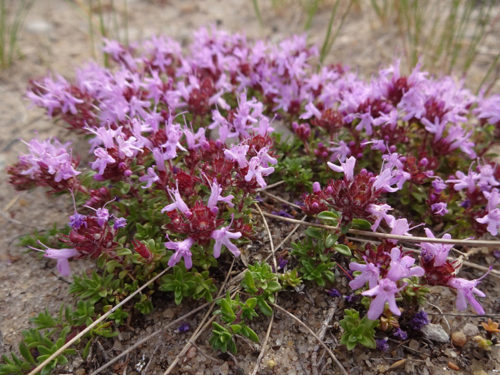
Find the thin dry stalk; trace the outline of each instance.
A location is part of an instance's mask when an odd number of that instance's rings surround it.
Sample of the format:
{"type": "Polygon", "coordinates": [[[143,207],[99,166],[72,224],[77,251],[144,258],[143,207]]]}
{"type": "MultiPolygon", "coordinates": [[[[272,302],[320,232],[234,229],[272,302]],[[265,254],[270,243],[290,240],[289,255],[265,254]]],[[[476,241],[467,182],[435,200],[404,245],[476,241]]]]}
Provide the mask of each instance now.
{"type": "MultiPolygon", "coordinates": [[[[390,239],[411,242],[437,243],[448,244],[453,244],[469,246],[475,246],[496,247],[500,246],[500,241],[477,240],[459,239],[430,238],[426,237],[398,235],[365,231],[356,229],[349,229],[348,233],[369,237],[385,239],[390,239]]],[[[331,230],[336,230],[336,227],[289,218],[284,217],[266,212],[262,212],[265,216],[287,222],[310,226],[331,230]]]]}
{"type": "MultiPolygon", "coordinates": [[[[263,357],[265,353],[265,349],[268,341],[274,320],[274,311],[273,311],[269,322],[265,337],[262,343],[260,352],[252,372],[251,375],[256,375],[263,357]]],[[[269,238],[270,245],[271,251],[271,255],[273,259],[274,268],[277,272],[277,263],[275,254],[275,250],[271,232],[266,219],[261,209],[257,203],[255,205],[261,216],[267,233],[269,238]]],[[[276,292],[275,294],[275,299],[277,302],[276,292]]],[[[264,192],[266,194],[270,194],[265,192],[264,192]]]]}
{"type": "Polygon", "coordinates": [[[272,302],[272,306],[276,308],[290,317],[306,329],[312,336],[316,338],[319,342],[325,349],[328,353],[334,362],[336,363],[340,370],[344,375],[348,375],[347,371],[345,369],[341,363],[337,358],[330,348],[325,344],[323,340],[321,340],[315,332],[308,326],[297,317],[293,314],[280,306],[272,302]]]}
{"type": "Polygon", "coordinates": [[[208,306],[210,304],[207,302],[176,319],[160,329],[157,330],[140,340],[106,363],[90,374],[91,375],[96,375],[109,367],[120,359],[139,347],[150,340],[154,337],[171,327],[208,306]]]}
{"type": "MultiPolygon", "coordinates": [[[[318,332],[318,337],[323,341],[328,327],[334,315],[337,308],[336,304],[332,304],[329,308],[326,315],[325,319],[323,321],[319,331],[318,332]]],[[[319,362],[321,362],[317,360],[317,355],[320,345],[317,345],[314,349],[311,357],[312,369],[313,375],[318,375],[318,370],[319,362]]]]}
{"type": "MultiPolygon", "coordinates": [[[[205,322],[212,311],[215,305],[217,299],[222,295],[223,291],[228,283],[231,272],[234,265],[234,258],[229,270],[226,275],[224,282],[220,289],[216,298],[210,305],[209,309],[205,314],[197,328],[184,346],[182,350],[178,354],[170,365],[164,373],[164,375],[168,375],[176,366],[180,359],[189,349],[195,342],[199,336],[208,326],[214,320],[215,316],[211,317],[205,324],[205,322]]],[[[236,293],[235,291],[233,297],[236,293]]]]}
{"type": "Polygon", "coordinates": [[[172,267],[168,267],[144,284],[126,298],[103,315],[88,326],[82,331],[51,355],[44,361],[29,373],[28,375],[34,375],[39,373],[43,368],[74,343],[84,336],[86,334],[100,323],[106,319],[114,312],[122,306],[128,302],[139,293],[155,281],[166,273],[172,267]]]}

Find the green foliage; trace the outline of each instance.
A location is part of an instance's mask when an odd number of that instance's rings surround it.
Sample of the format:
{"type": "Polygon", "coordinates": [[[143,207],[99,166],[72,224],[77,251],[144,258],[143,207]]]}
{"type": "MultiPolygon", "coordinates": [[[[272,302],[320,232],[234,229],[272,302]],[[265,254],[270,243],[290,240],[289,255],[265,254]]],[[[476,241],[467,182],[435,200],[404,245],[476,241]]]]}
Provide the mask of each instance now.
{"type": "Polygon", "coordinates": [[[293,288],[297,288],[298,286],[302,284],[302,280],[298,273],[297,269],[292,269],[294,270],[289,270],[280,276],[280,279],[284,287],[288,286],[293,288]]]}
{"type": "Polygon", "coordinates": [[[195,270],[187,271],[183,265],[174,266],[173,274],[168,274],[161,278],[159,290],[163,291],[174,292],[174,297],[176,305],[180,304],[185,297],[190,297],[196,299],[203,298],[209,302],[213,300],[213,295],[217,290],[213,280],[209,275],[209,271],[197,272],[195,270]]]}
{"type": "Polygon", "coordinates": [[[379,324],[378,320],[373,321],[368,319],[367,317],[359,318],[359,312],[353,309],[346,309],[344,317],[339,324],[343,328],[344,332],[341,338],[341,344],[345,345],[348,350],[352,350],[359,344],[373,349],[377,346],[374,338],[375,334],[375,328],[379,324]]]}
{"type": "Polygon", "coordinates": [[[314,281],[319,286],[324,287],[327,282],[333,283],[335,278],[334,274],[332,270],[336,264],[333,260],[334,250],[343,253],[347,247],[337,243],[338,236],[320,228],[310,227],[305,231],[306,237],[300,242],[291,244],[293,249],[291,253],[297,260],[299,264],[299,273],[304,280],[314,281]]]}
{"type": "MultiPolygon", "coordinates": [[[[88,325],[93,321],[95,314],[93,305],[87,301],[79,301],[75,310],[65,306],[61,306],[59,313],[53,316],[46,311],[40,313],[35,317],[30,320],[35,327],[22,332],[23,338],[17,349],[20,355],[14,353],[10,353],[10,357],[6,355],[2,356],[2,364],[0,364],[0,375],[8,375],[23,374],[37,366],[54,353],[66,343],[69,334],[76,334],[83,327],[88,325]]],[[[112,329],[110,321],[96,327],[83,338],[89,340],[82,354],[86,356],[91,343],[92,337],[98,336],[109,337],[115,335],[112,329]]],[[[57,365],[65,365],[68,361],[67,356],[76,354],[76,349],[66,349],[55,359],[51,362],[42,370],[41,374],[52,374],[57,365]]]]}
{"type": "Polygon", "coordinates": [[[17,42],[25,20],[35,0],[15,0],[17,1],[0,0],[0,64],[2,68],[7,68],[13,63],[17,49],[17,42]]]}
{"type": "Polygon", "coordinates": [[[285,186],[286,190],[292,191],[293,190],[303,191],[312,187],[312,182],[313,172],[309,165],[312,159],[308,156],[300,156],[296,157],[286,157],[277,164],[275,173],[281,177],[286,182],[285,186]]]}
{"type": "Polygon", "coordinates": [[[212,335],[209,341],[213,348],[225,352],[228,350],[235,354],[237,350],[234,335],[241,335],[255,342],[259,342],[259,338],[255,331],[248,326],[247,322],[257,316],[255,309],[258,304],[258,298],[254,297],[249,298],[244,302],[240,301],[238,294],[234,300],[228,293],[226,297],[217,301],[219,308],[214,314],[220,316],[223,323],[223,325],[213,321],[213,326],[212,335]]]}
{"type": "Polygon", "coordinates": [[[107,304],[111,304],[116,302],[116,296],[122,285],[122,281],[113,274],[101,275],[94,271],[91,276],[84,275],[82,276],[74,276],[73,282],[70,288],[70,293],[77,295],[82,299],[88,301],[93,305],[102,300],[107,304]]]}
{"type": "Polygon", "coordinates": [[[266,263],[258,263],[254,265],[249,265],[247,270],[241,283],[242,286],[245,291],[256,298],[256,304],[262,313],[268,316],[272,315],[272,310],[268,303],[268,302],[275,303],[274,294],[280,290],[281,290],[281,285],[277,274],[272,272],[272,269],[270,265],[266,263]]]}

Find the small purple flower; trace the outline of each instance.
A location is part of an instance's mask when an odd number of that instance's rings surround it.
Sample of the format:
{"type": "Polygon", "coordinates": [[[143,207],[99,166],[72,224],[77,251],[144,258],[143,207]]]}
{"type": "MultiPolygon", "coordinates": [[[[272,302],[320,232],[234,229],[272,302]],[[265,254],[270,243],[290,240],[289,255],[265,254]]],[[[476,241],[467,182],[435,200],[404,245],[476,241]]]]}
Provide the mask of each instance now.
{"type": "Polygon", "coordinates": [[[420,310],[422,311],[417,312],[414,316],[410,322],[410,327],[415,330],[418,331],[422,329],[425,325],[429,324],[429,322],[427,314],[424,310],[420,310]]]}
{"type": "Polygon", "coordinates": [[[376,350],[378,350],[383,352],[387,352],[389,349],[388,339],[386,338],[382,338],[384,339],[375,339],[376,345],[376,350]]]}
{"type": "Polygon", "coordinates": [[[386,213],[392,209],[391,205],[385,204],[379,205],[373,204],[369,204],[367,211],[371,214],[376,217],[375,223],[371,227],[372,231],[376,231],[382,220],[386,222],[389,227],[393,226],[395,221],[395,217],[386,213]]]}
{"type": "Polygon", "coordinates": [[[147,182],[145,186],[142,186],[143,189],[149,188],[151,187],[153,183],[157,182],[159,179],[158,175],[155,173],[154,168],[150,167],[147,170],[147,174],[144,175],[139,178],[139,181],[143,182],[147,182]]]}
{"type": "Polygon", "coordinates": [[[178,332],[181,333],[185,333],[189,331],[191,327],[190,327],[189,323],[185,322],[181,324],[178,328],[178,332]]]}
{"type": "Polygon", "coordinates": [[[192,254],[190,250],[191,246],[194,244],[194,240],[189,237],[186,240],[178,242],[170,241],[170,240],[164,244],[166,248],[175,251],[173,255],[169,258],[168,265],[171,267],[175,266],[179,262],[181,258],[184,258],[184,261],[186,269],[190,269],[192,266],[192,254]]]}
{"type": "Polygon", "coordinates": [[[121,217],[117,218],[115,218],[114,222],[113,227],[115,230],[121,228],[125,227],[127,224],[127,220],[125,218],[121,217]]]}
{"type": "Polygon", "coordinates": [[[438,202],[431,205],[431,209],[432,213],[439,216],[443,216],[447,214],[448,213],[447,204],[446,202],[438,202]]]}
{"type": "Polygon", "coordinates": [[[215,241],[213,252],[214,258],[218,258],[220,255],[222,244],[236,257],[240,255],[239,249],[232,243],[231,244],[231,239],[238,239],[243,235],[239,232],[230,232],[229,228],[231,224],[227,226],[220,229],[214,230],[211,235],[211,236],[215,241]]]}
{"type": "Polygon", "coordinates": [[[229,205],[227,206],[234,207],[232,200],[235,197],[231,194],[224,197],[221,195],[222,191],[222,187],[218,184],[216,179],[214,179],[212,184],[209,183],[211,189],[211,193],[208,201],[207,206],[213,213],[217,213],[218,212],[217,203],[220,201],[224,202],[229,205]]]}
{"type": "Polygon", "coordinates": [[[44,244],[39,241],[37,242],[45,248],[45,250],[39,249],[30,246],[28,247],[34,250],[44,252],[45,257],[57,260],[57,269],[61,275],[65,277],[70,276],[71,272],[69,264],[69,259],[73,257],[79,256],[80,253],[75,249],[71,248],[56,249],[50,248],[44,244]]]}
{"type": "Polygon", "coordinates": [[[356,162],[356,158],[352,156],[351,156],[344,162],[340,161],[340,166],[338,166],[330,162],[327,162],[328,167],[334,171],[340,173],[344,173],[344,176],[347,181],[352,181],[354,177],[354,169],[356,162]]]}
{"type": "Polygon", "coordinates": [[[192,214],[187,205],[183,200],[180,194],[177,181],[176,182],[176,187],[177,188],[173,189],[168,188],[168,192],[170,196],[174,201],[174,202],[164,207],[161,211],[162,213],[165,212],[169,212],[174,210],[177,209],[183,213],[185,215],[189,217],[192,214]]]}
{"type": "Polygon", "coordinates": [[[405,341],[408,337],[408,336],[407,332],[399,328],[398,328],[394,330],[393,335],[396,338],[403,341],[404,339],[405,341]]]}
{"type": "Polygon", "coordinates": [[[385,307],[385,303],[388,302],[389,310],[395,315],[402,315],[399,309],[397,306],[395,296],[404,286],[398,288],[395,282],[387,278],[384,278],[379,281],[378,285],[371,289],[362,293],[362,295],[366,296],[375,297],[372,301],[367,315],[368,319],[372,320],[376,320],[383,312],[385,307]]]}
{"type": "Polygon", "coordinates": [[[467,309],[467,301],[477,314],[483,314],[485,313],[484,309],[474,297],[475,294],[481,297],[486,297],[485,293],[476,288],[479,283],[489,272],[478,279],[472,280],[468,280],[461,278],[453,278],[448,281],[448,286],[449,286],[457,290],[457,294],[456,307],[458,311],[463,311],[467,309]]]}
{"type": "Polygon", "coordinates": [[[108,222],[109,218],[109,210],[103,207],[104,208],[100,208],[95,211],[96,213],[97,221],[100,227],[101,226],[102,227],[108,222]]]}
{"type": "Polygon", "coordinates": [[[349,264],[349,268],[353,271],[359,271],[362,273],[358,275],[354,279],[349,282],[349,286],[354,290],[361,288],[365,286],[366,282],[368,282],[370,288],[374,288],[378,283],[380,272],[379,268],[375,265],[371,263],[363,264],[352,262],[349,264]]]}
{"type": "Polygon", "coordinates": [[[288,263],[288,260],[284,258],[280,257],[277,260],[278,270],[283,270],[288,263]]]}
{"type": "Polygon", "coordinates": [[[83,226],[87,228],[86,216],[75,212],[74,214],[70,216],[70,219],[69,224],[72,229],[77,230],[83,226]]]}
{"type": "Polygon", "coordinates": [[[389,272],[388,272],[386,277],[393,281],[397,281],[401,279],[410,277],[415,276],[419,277],[424,275],[425,271],[422,267],[416,266],[412,267],[415,262],[414,258],[409,256],[405,256],[401,257],[401,251],[398,247],[394,247],[391,251],[391,259],[389,272]]]}
{"type": "Polygon", "coordinates": [[[329,296],[334,298],[342,296],[341,295],[341,294],[337,289],[333,288],[328,290],[327,289],[327,293],[329,296]]]}

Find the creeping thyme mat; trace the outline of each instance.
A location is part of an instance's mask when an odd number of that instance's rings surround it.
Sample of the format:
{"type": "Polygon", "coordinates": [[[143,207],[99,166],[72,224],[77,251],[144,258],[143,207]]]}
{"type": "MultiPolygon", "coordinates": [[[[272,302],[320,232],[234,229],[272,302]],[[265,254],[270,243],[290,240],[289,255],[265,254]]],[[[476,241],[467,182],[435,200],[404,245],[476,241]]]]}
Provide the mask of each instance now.
{"type": "MultiPolygon", "coordinates": [[[[97,373],[117,364],[127,367],[126,357],[137,347],[124,348],[121,357],[93,361],[97,349],[136,323],[140,324],[168,302],[179,306],[178,314],[164,324],[175,324],[183,345],[168,359],[153,355],[137,372],[154,362],[166,373],[176,373],[193,350],[219,366],[239,368],[238,357],[243,350],[256,352],[250,374],[277,366],[269,352],[280,351],[272,332],[275,319],[292,319],[311,340],[310,362],[296,357],[304,373],[355,371],[347,353],[420,353],[412,343],[420,340],[458,350],[472,350],[477,358],[489,358],[496,342],[498,311],[486,311],[481,303],[485,281],[498,285],[499,264],[477,264],[470,259],[479,246],[493,255],[500,224],[500,172],[491,149],[500,134],[500,96],[476,96],[451,77],[434,77],[417,67],[407,75],[400,73],[398,61],[367,81],[340,65],[318,67],[318,50],[297,35],[276,45],[213,29],[194,32],[191,45],[185,49],[168,37],[155,37],[131,48],[107,39],[103,50],[114,63],[109,69],[92,62],[78,69],[73,79],[53,75],[29,82],[28,99],[88,143],[90,157],[73,153],[70,141],[35,138],[25,142],[27,150],[8,170],[11,184],[20,191],[43,185],[49,195],[65,196],[73,207],[66,226],[24,237],[20,244],[54,261],[60,275],[71,280],[70,293],[75,296],[75,306],[62,306],[58,315],[40,312],[24,335],[17,352],[3,357],[0,374],[53,373],[64,367],[75,356],[82,356],[90,373],[97,373]],[[429,314],[452,315],[448,298],[459,313],[467,310],[493,318],[472,335],[447,331],[429,314]],[[300,307],[314,290],[316,303],[327,308],[326,320],[312,330],[300,307]],[[93,259],[95,266],[90,273],[78,273],[78,259],[93,259]],[[197,315],[197,325],[188,324],[190,313],[197,315]],[[464,269],[475,270],[474,277],[463,277],[464,269]],[[446,297],[436,302],[432,291],[438,291],[446,297]]],[[[465,369],[472,361],[455,359],[444,365],[465,369]]],[[[414,368],[425,367],[432,353],[411,363],[414,368]]],[[[150,334],[151,339],[165,332],[165,327],[150,334]]]]}

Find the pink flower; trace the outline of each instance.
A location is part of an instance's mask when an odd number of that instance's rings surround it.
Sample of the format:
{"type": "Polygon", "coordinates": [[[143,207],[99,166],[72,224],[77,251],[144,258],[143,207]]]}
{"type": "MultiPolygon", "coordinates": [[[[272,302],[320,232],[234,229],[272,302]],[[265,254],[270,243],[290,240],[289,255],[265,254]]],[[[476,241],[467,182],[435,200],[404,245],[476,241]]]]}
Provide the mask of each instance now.
{"type": "Polygon", "coordinates": [[[235,197],[231,194],[225,197],[221,196],[222,190],[221,186],[216,182],[218,181],[214,179],[212,184],[210,184],[211,192],[207,205],[207,206],[212,212],[217,213],[218,209],[217,204],[220,200],[226,203],[231,207],[235,207],[231,200],[235,197]]]}
{"type": "Polygon", "coordinates": [[[194,242],[189,236],[186,240],[179,242],[170,241],[165,243],[165,247],[176,252],[169,258],[168,265],[171,267],[175,266],[179,262],[181,258],[184,258],[184,261],[186,269],[190,269],[192,266],[192,258],[191,260],[192,254],[190,249],[194,242]]]}
{"type": "Polygon", "coordinates": [[[394,247],[391,251],[391,259],[389,272],[388,272],[386,277],[393,281],[397,281],[403,278],[406,278],[414,276],[423,276],[425,272],[423,268],[418,266],[412,267],[415,262],[414,258],[410,256],[405,256],[401,257],[401,252],[398,247],[394,247]]]}
{"type": "Polygon", "coordinates": [[[273,167],[263,167],[261,164],[261,159],[257,156],[251,158],[248,166],[249,168],[247,173],[245,177],[245,181],[250,182],[255,177],[258,184],[259,184],[261,188],[265,188],[267,185],[263,177],[271,174],[275,171],[273,167]]]}
{"type": "Polygon", "coordinates": [[[368,319],[372,320],[376,320],[383,312],[385,307],[385,303],[387,302],[390,310],[392,313],[398,316],[402,314],[397,306],[395,298],[395,294],[405,287],[398,288],[395,282],[387,278],[384,278],[379,281],[378,285],[371,289],[362,293],[362,295],[373,297],[374,295],[375,297],[372,301],[367,315],[368,319]]]}
{"type": "Polygon", "coordinates": [[[363,264],[352,262],[348,265],[352,271],[361,271],[361,274],[356,276],[355,279],[349,282],[349,286],[354,290],[358,289],[365,286],[368,281],[370,289],[376,286],[378,282],[379,278],[380,271],[378,267],[371,263],[363,264]]]}
{"type": "Polygon", "coordinates": [[[151,187],[153,183],[157,182],[159,179],[159,178],[152,167],[149,167],[147,170],[147,174],[144,175],[139,178],[139,181],[148,183],[144,186],[141,187],[144,189],[149,188],[151,187]]]}
{"type": "Polygon", "coordinates": [[[353,181],[354,169],[356,162],[356,158],[352,156],[351,156],[344,162],[340,162],[340,166],[338,166],[330,162],[327,162],[327,164],[333,171],[338,172],[343,172],[345,177],[347,181],[353,181]]]}
{"type": "Polygon", "coordinates": [[[386,220],[385,221],[389,227],[393,226],[395,221],[395,217],[386,213],[392,209],[391,205],[385,204],[379,205],[373,204],[369,204],[367,211],[376,217],[376,222],[372,225],[371,229],[375,232],[382,220],[386,220]]]}
{"type": "Polygon", "coordinates": [[[211,236],[215,241],[213,252],[214,258],[219,258],[221,251],[222,244],[236,257],[240,255],[240,251],[234,244],[230,242],[232,238],[233,239],[238,239],[243,235],[239,232],[230,232],[229,229],[231,224],[227,226],[220,229],[214,230],[211,235],[211,236]]]}
{"type": "Polygon", "coordinates": [[[47,250],[43,250],[32,247],[30,247],[31,249],[44,252],[44,256],[48,258],[55,259],[57,260],[57,269],[61,275],[65,277],[69,276],[71,273],[68,258],[79,256],[79,252],[75,249],[70,249],[66,248],[60,249],[56,249],[50,248],[39,241],[38,241],[40,245],[44,246],[47,250]]]}
{"type": "MultiPolygon", "coordinates": [[[[435,267],[439,267],[445,263],[448,256],[449,251],[454,246],[451,244],[429,243],[421,243],[420,246],[422,250],[422,256],[425,261],[431,261],[429,260],[434,259],[433,263],[435,267]]],[[[426,227],[424,230],[428,238],[435,238],[435,237],[431,230],[426,227]]],[[[444,234],[442,238],[446,239],[450,239],[452,235],[448,234],[444,234]]]]}
{"type": "Polygon", "coordinates": [[[467,300],[477,314],[484,314],[485,312],[483,308],[479,303],[474,297],[474,293],[475,294],[481,297],[485,297],[486,296],[483,292],[476,288],[482,278],[488,274],[484,274],[481,278],[473,280],[468,280],[461,278],[453,278],[448,281],[448,286],[457,289],[457,295],[456,306],[457,310],[462,311],[467,308],[467,300]]]}
{"type": "Polygon", "coordinates": [[[239,166],[239,168],[245,168],[248,164],[248,162],[246,158],[246,155],[249,149],[249,145],[236,145],[226,150],[225,149],[224,154],[226,159],[237,162],[239,166]]]}
{"type": "Polygon", "coordinates": [[[170,196],[174,201],[174,202],[164,207],[161,211],[162,213],[165,212],[169,212],[174,210],[177,209],[187,216],[191,216],[191,212],[189,208],[185,202],[183,200],[180,194],[177,181],[176,182],[176,190],[168,188],[168,192],[170,196]]]}

